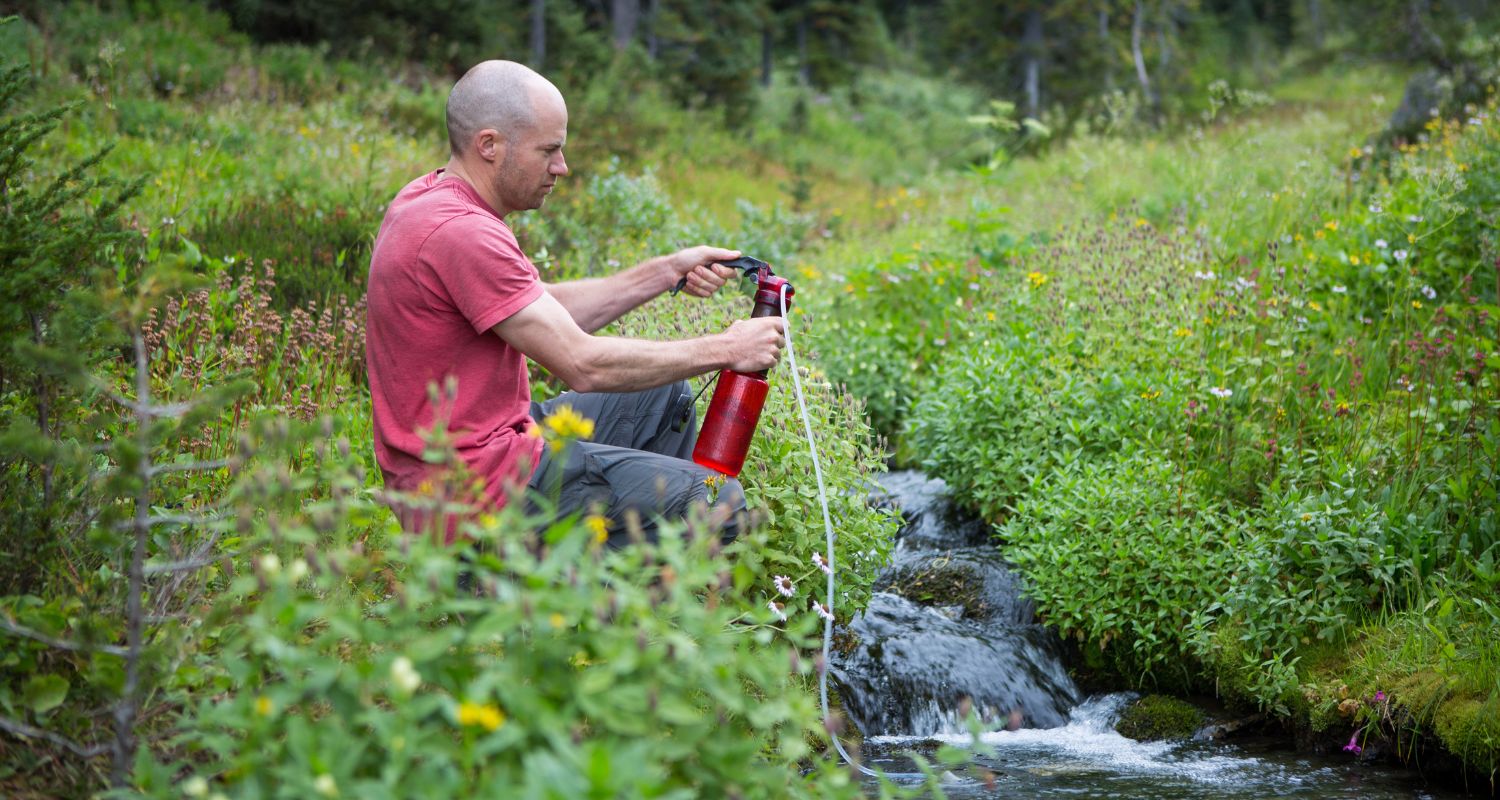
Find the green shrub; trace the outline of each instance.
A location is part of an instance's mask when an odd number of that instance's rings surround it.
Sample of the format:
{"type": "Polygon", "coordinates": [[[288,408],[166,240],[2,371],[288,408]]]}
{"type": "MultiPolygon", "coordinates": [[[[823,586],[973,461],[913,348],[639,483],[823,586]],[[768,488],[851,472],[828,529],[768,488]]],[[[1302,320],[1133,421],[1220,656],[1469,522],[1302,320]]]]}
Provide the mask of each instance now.
{"type": "Polygon", "coordinates": [[[520,533],[536,524],[508,511],[472,532],[471,563],[425,537],[407,538],[389,550],[330,544],[313,529],[284,524],[276,535],[297,557],[260,556],[235,576],[207,621],[216,634],[196,665],[213,689],[189,697],[177,743],[187,761],[153,768],[137,777],[146,796],[176,798],[192,786],[178,777],[182,768],[231,797],[494,795],[521,797],[644,797],[686,793],[711,796],[850,797],[859,794],[847,772],[809,749],[823,734],[816,699],[798,686],[813,666],[795,650],[812,646],[817,617],[801,613],[781,636],[765,626],[731,624],[742,615],[735,603],[719,602],[732,582],[732,563],[707,536],[676,526],[665,528],[659,545],[641,544],[619,551],[603,550],[585,524],[562,523],[542,535],[520,533]],[[464,571],[476,591],[455,590],[464,571]]]}

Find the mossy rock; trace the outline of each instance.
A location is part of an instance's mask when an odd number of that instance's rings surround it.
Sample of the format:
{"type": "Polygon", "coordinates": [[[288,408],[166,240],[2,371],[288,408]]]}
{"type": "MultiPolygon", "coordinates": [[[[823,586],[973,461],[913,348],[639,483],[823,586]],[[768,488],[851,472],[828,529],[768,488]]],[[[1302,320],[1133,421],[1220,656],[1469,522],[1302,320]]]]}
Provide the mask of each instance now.
{"type": "Polygon", "coordinates": [[[1125,737],[1140,741],[1148,741],[1189,738],[1205,723],[1206,717],[1202,711],[1191,704],[1176,698],[1160,695],[1147,695],[1126,708],[1116,726],[1116,730],[1125,737]]]}

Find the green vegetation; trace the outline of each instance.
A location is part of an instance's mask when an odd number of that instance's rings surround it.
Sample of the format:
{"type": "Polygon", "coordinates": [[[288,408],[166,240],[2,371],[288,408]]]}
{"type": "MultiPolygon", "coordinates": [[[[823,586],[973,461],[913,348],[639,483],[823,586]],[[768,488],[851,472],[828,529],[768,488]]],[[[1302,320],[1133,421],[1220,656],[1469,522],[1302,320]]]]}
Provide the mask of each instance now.
{"type": "Polygon", "coordinates": [[[1126,708],[1116,726],[1116,730],[1123,735],[1136,740],[1149,741],[1168,739],[1183,739],[1193,735],[1205,720],[1204,714],[1195,706],[1173,697],[1158,695],[1146,695],[1126,708]]]}
{"type": "MultiPolygon", "coordinates": [[[[862,500],[887,458],[925,465],[991,521],[1049,623],[1079,641],[1089,663],[1135,686],[1206,689],[1341,737],[1433,738],[1481,775],[1500,765],[1500,616],[1492,600],[1500,561],[1500,309],[1496,102],[1468,85],[1493,83],[1491,20],[1436,18],[1417,61],[1452,65],[1419,136],[1381,135],[1415,63],[1373,64],[1403,3],[1331,24],[1153,2],[995,12],[988,22],[1019,42],[1039,19],[1057,44],[1096,54],[1050,71],[1035,98],[1025,86],[1037,49],[940,22],[952,4],[912,4],[904,21],[868,4],[672,6],[617,51],[594,10],[555,1],[541,5],[572,115],[571,178],[545,210],[516,219],[517,232],[549,281],[601,273],[646,255],[707,240],[770,259],[797,283],[796,342],[839,538],[837,615],[857,613],[890,549],[895,520],[862,500]],[[757,24],[776,55],[770,88],[753,81],[757,24]],[[689,45],[722,26],[739,26],[733,46],[698,58],[689,45]],[[1125,89],[1136,62],[1151,65],[1152,88],[1125,89]],[[924,56],[911,71],[881,69],[894,52],[924,56]],[[1109,47],[1080,47],[1099,31],[1101,11],[1109,47]],[[1131,54],[1132,22],[1152,34],[1131,54]]],[[[813,693],[821,518],[799,425],[762,424],[743,480],[763,525],[723,550],[684,523],[655,546],[602,552],[586,519],[547,525],[511,512],[478,519],[461,553],[401,534],[379,498],[364,374],[362,278],[384,202],[443,158],[442,107],[450,71],[478,52],[523,52],[523,14],[509,4],[455,4],[457,11],[514,11],[490,30],[402,1],[341,31],[313,30],[300,3],[22,4],[26,17],[1,26],[3,346],[0,356],[0,794],[87,797],[106,785],[151,796],[403,796],[508,789],[521,796],[854,796],[861,790],[832,759],[813,693]],[[774,593],[774,574],[799,587],[790,601],[774,593]]],[[[621,335],[677,338],[719,329],[745,312],[741,296],[700,302],[661,299],[615,326],[621,335]]],[[[945,576],[917,574],[905,589],[916,596],[957,594],[945,576]]],[[[766,419],[798,419],[784,371],[766,419]]],[[[426,502],[449,502],[463,487],[437,486],[426,502]]]]}

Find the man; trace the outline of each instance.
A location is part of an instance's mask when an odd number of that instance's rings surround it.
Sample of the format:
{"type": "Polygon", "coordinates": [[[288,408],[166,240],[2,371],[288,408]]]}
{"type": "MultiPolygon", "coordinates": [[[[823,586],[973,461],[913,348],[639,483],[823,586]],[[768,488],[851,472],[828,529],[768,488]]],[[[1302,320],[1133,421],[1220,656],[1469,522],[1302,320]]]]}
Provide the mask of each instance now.
{"type": "MultiPolygon", "coordinates": [[[[485,501],[499,508],[516,486],[553,492],[559,515],[597,507],[610,521],[612,544],[622,542],[623,522],[634,511],[649,528],[658,516],[681,517],[694,502],[712,502],[714,518],[733,536],[733,517],[745,507],[740,486],[688,461],[696,431],[686,379],[722,368],[756,372],[774,366],[784,345],[782,319],[739,320],[722,333],[673,343],[592,335],[599,329],[686,279],[686,293],[707,298],[735,273],[717,262],[737,258],[737,251],[701,246],[649,260],[609,277],[544,285],[504,221],[512,212],[540,208],[559,177],[569,174],[563,153],[567,135],[567,107],[556,86],[521,64],[490,60],[474,67],[454,85],[446,107],[451,158],[445,167],[407,184],[390,204],[375,242],[368,284],[367,362],[372,398],[376,455],[388,489],[417,494],[433,474],[423,457],[423,433],[442,421],[467,470],[483,478],[485,501]],[[536,434],[535,423],[565,404],[596,422],[592,441],[577,441],[564,455],[553,453],[536,434]],[[541,364],[573,390],[546,404],[531,403],[526,358],[541,364]],[[455,383],[455,394],[433,394],[428,387],[455,383]]],[[[410,528],[418,518],[408,511],[402,519],[410,528]]]]}

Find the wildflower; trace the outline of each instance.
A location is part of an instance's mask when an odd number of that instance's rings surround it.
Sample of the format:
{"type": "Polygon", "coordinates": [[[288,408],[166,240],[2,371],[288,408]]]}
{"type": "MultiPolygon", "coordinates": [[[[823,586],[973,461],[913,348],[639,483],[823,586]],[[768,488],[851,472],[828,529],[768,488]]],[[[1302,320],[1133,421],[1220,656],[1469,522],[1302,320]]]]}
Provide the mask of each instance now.
{"type": "Polygon", "coordinates": [[[1205,272],[1203,271],[1195,271],[1193,277],[1198,280],[1209,281],[1215,280],[1216,276],[1214,272],[1210,271],[1205,272]]]}
{"type": "Polygon", "coordinates": [[[203,777],[195,775],[182,782],[181,787],[183,794],[189,797],[203,797],[207,795],[209,787],[207,781],[203,777]]]}
{"type": "Polygon", "coordinates": [[[1383,703],[1386,699],[1386,694],[1382,691],[1378,690],[1375,694],[1373,698],[1376,703],[1383,703]]]}
{"type": "Polygon", "coordinates": [[[822,618],[830,622],[834,620],[833,614],[819,602],[814,601],[812,605],[815,612],[822,618]]]}
{"type": "Polygon", "coordinates": [[[1421,301],[1413,300],[1411,304],[1413,309],[1422,309],[1423,305],[1421,301]]]}
{"type": "Polygon", "coordinates": [[[492,704],[486,704],[482,705],[466,701],[459,706],[457,717],[460,726],[475,726],[482,727],[491,732],[495,731],[505,723],[505,715],[498,707],[492,704]]]}
{"type": "Polygon", "coordinates": [[[1184,327],[1179,327],[1174,330],[1174,335],[1178,337],[1187,337],[1192,335],[1191,329],[1184,327]]]}
{"type": "Polygon", "coordinates": [[[1134,222],[1134,227],[1144,227],[1150,223],[1144,218],[1137,218],[1134,222]]]}
{"type": "Polygon", "coordinates": [[[1338,229],[1338,223],[1336,220],[1332,220],[1324,224],[1325,229],[1331,232],[1336,232],[1338,229]]]}
{"type": "Polygon", "coordinates": [[[1429,285],[1424,285],[1420,291],[1427,299],[1431,300],[1436,298],[1436,291],[1429,285]]]}
{"type": "Polygon", "coordinates": [[[1408,215],[1408,221],[1415,223],[1419,223],[1425,220],[1423,216],[1417,215],[1408,215]]]}
{"type": "Polygon", "coordinates": [[[596,545],[601,545],[608,539],[608,518],[597,514],[591,514],[584,518],[584,526],[593,532],[593,540],[596,545]]]}
{"type": "Polygon", "coordinates": [[[281,563],[279,557],[274,553],[267,553],[260,558],[258,563],[262,571],[269,576],[276,576],[281,570],[281,563]]]}
{"type": "Polygon", "coordinates": [[[811,559],[816,566],[827,575],[831,575],[832,571],[828,564],[824,560],[822,556],[818,553],[814,552],[811,557],[811,559]]]}
{"type": "Polygon", "coordinates": [[[1358,266],[1360,263],[1360,259],[1357,254],[1349,255],[1349,262],[1351,265],[1358,266]]]}
{"type": "Polygon", "coordinates": [[[793,583],[787,576],[781,575],[776,575],[773,579],[773,583],[778,593],[786,597],[792,597],[795,591],[795,587],[793,583]]]}
{"type": "Polygon", "coordinates": [[[1027,274],[1027,278],[1033,288],[1038,288],[1044,285],[1048,280],[1048,276],[1038,271],[1033,271],[1027,274]]]}
{"type": "Polygon", "coordinates": [[[410,694],[420,687],[422,683],[422,679],[420,675],[415,669],[410,659],[405,656],[399,656],[392,663],[390,670],[392,683],[401,694],[410,694]]]}
{"type": "Polygon", "coordinates": [[[1408,255],[1408,251],[1404,250],[1397,250],[1393,252],[1394,258],[1399,262],[1406,260],[1408,255]]]}
{"type": "Polygon", "coordinates": [[[1315,301],[1310,301],[1308,305],[1314,311],[1322,311],[1322,306],[1315,301]]]}
{"type": "Polygon", "coordinates": [[[773,600],[768,600],[767,606],[772,613],[783,623],[789,621],[783,610],[784,607],[773,600]]]}
{"type": "Polygon", "coordinates": [[[1331,288],[1332,292],[1336,294],[1345,294],[1347,291],[1346,287],[1342,285],[1336,285],[1331,288]]]}
{"type": "Polygon", "coordinates": [[[309,567],[305,559],[297,558],[288,567],[287,572],[289,580],[293,583],[299,582],[306,577],[309,571],[309,567]]]}
{"type": "Polygon", "coordinates": [[[1216,386],[1209,389],[1209,393],[1221,399],[1227,399],[1232,396],[1232,390],[1230,389],[1216,386]]]}
{"type": "Polygon", "coordinates": [[[994,311],[986,312],[987,321],[993,322],[996,318],[994,313],[994,311]]]}
{"type": "Polygon", "coordinates": [[[1370,213],[1375,214],[1379,214],[1383,212],[1382,206],[1378,203],[1373,203],[1368,206],[1370,213]]]}
{"type": "Polygon", "coordinates": [[[1348,403],[1340,402],[1335,409],[1334,416],[1337,418],[1347,416],[1350,412],[1350,407],[1348,403]]]}
{"type": "Polygon", "coordinates": [[[588,439],[592,437],[594,430],[594,421],[584,417],[577,412],[569,405],[563,405],[543,420],[544,425],[556,435],[564,437],[588,439]]]}
{"type": "Polygon", "coordinates": [[[1160,390],[1151,390],[1140,394],[1140,397],[1145,400],[1153,400],[1158,398],[1162,395],[1160,390]]]}
{"type": "Polygon", "coordinates": [[[1190,419],[1195,418],[1200,413],[1198,409],[1199,405],[1195,399],[1189,399],[1185,405],[1184,412],[1190,419]]]}
{"type": "Polygon", "coordinates": [[[337,797],[339,793],[335,779],[330,775],[325,773],[317,777],[314,782],[314,789],[321,795],[325,797],[337,797]]]}
{"type": "Polygon", "coordinates": [[[254,702],[254,709],[256,714],[260,716],[267,717],[273,713],[274,709],[274,705],[270,698],[264,695],[259,695],[254,702]]]}
{"type": "Polygon", "coordinates": [[[1380,249],[1387,249],[1388,245],[1387,241],[1383,239],[1376,239],[1375,246],[1380,249]]]}
{"type": "Polygon", "coordinates": [[[1357,743],[1358,735],[1358,730],[1351,737],[1348,743],[1342,748],[1346,752],[1350,752],[1356,755],[1360,754],[1362,750],[1361,746],[1357,743]]]}

